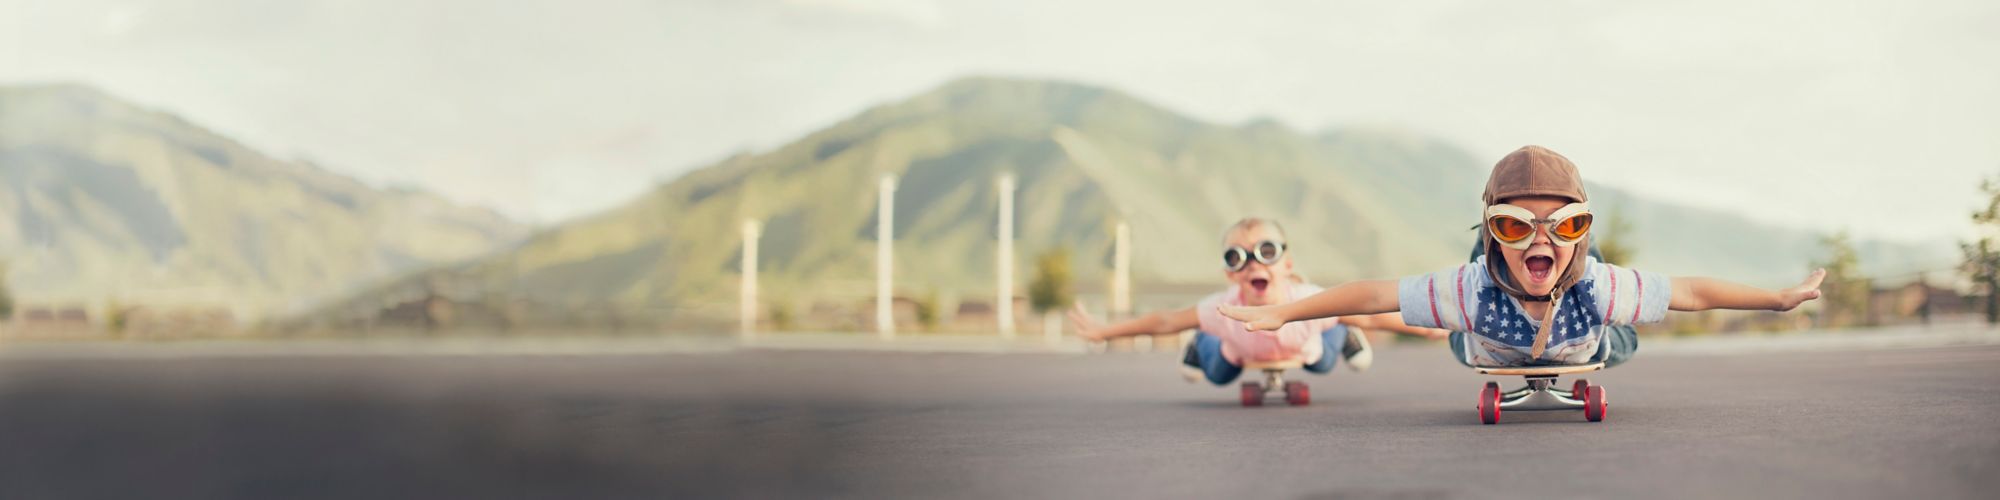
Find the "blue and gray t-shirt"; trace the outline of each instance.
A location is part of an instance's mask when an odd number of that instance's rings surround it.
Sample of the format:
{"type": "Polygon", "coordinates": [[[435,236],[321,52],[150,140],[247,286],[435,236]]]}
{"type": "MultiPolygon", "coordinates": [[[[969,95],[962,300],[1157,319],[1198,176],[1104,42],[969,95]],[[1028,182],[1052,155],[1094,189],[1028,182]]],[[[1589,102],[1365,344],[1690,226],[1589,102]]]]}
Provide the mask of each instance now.
{"type": "Polygon", "coordinates": [[[1659,322],[1668,310],[1671,283],[1667,276],[1600,263],[1594,258],[1585,258],[1586,274],[1560,299],[1546,350],[1540,360],[1530,357],[1532,343],[1541,323],[1528,315],[1519,301],[1497,288],[1485,270],[1485,255],[1473,262],[1450,269],[1403,278],[1398,286],[1402,319],[1410,325],[1468,332],[1467,353],[1473,364],[1485,366],[1586,363],[1596,354],[1604,327],[1659,322]]]}

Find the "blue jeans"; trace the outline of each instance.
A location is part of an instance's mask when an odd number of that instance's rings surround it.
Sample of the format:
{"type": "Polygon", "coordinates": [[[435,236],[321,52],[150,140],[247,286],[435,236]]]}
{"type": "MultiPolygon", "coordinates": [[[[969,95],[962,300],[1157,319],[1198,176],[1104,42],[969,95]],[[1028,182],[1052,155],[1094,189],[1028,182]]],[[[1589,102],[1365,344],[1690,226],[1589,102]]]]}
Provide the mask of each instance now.
{"type": "MultiPolygon", "coordinates": [[[[1605,368],[1616,366],[1629,360],[1636,352],[1638,345],[1635,328],[1631,326],[1612,326],[1605,329],[1598,361],[1605,362],[1605,368]]],[[[1453,331],[1450,335],[1449,343],[1455,360],[1464,365],[1471,366],[1466,361],[1464,332],[1453,331]]]]}
{"type": "MultiPolygon", "coordinates": [[[[1218,337],[1197,330],[1194,342],[1194,347],[1199,363],[1199,367],[1207,380],[1216,385],[1225,385],[1237,379],[1243,371],[1241,366],[1230,364],[1222,354],[1222,342],[1218,337]]],[[[1324,346],[1324,353],[1318,361],[1303,367],[1307,371],[1322,374],[1328,373],[1336,366],[1336,361],[1340,358],[1347,334],[1347,326],[1337,325],[1321,333],[1324,346]]]]}

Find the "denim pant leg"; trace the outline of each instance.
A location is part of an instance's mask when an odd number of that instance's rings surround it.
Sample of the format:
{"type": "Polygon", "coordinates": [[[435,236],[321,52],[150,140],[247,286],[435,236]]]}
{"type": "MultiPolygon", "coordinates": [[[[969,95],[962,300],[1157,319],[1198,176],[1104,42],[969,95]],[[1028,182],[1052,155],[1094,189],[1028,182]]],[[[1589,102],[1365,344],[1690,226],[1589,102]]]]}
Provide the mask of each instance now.
{"type": "MultiPolygon", "coordinates": [[[[1607,368],[1622,364],[1635,355],[1638,347],[1638,341],[1635,328],[1629,325],[1606,327],[1603,340],[1605,349],[1601,357],[1607,368]]],[[[1454,360],[1468,367],[1472,365],[1466,361],[1465,350],[1465,333],[1455,331],[1450,334],[1449,342],[1454,360]]]]}
{"type": "Polygon", "coordinates": [[[1603,357],[1607,368],[1619,365],[1627,361],[1635,354],[1638,347],[1638,341],[1635,328],[1629,325],[1606,327],[1604,334],[1604,340],[1606,347],[1603,357]]]}
{"type": "Polygon", "coordinates": [[[1472,364],[1468,362],[1465,353],[1466,332],[1452,331],[1449,336],[1448,342],[1450,346],[1454,361],[1471,368],[1472,364]]]}
{"type": "Polygon", "coordinates": [[[1242,371],[1241,367],[1229,364],[1222,353],[1222,343],[1218,337],[1197,330],[1194,342],[1201,369],[1208,381],[1216,385],[1226,385],[1239,377],[1242,371]]]}
{"type": "Polygon", "coordinates": [[[1303,367],[1306,371],[1323,374],[1329,373],[1335,367],[1343,352],[1343,347],[1348,334],[1348,327],[1342,323],[1320,333],[1324,345],[1322,358],[1314,363],[1303,367]]]}

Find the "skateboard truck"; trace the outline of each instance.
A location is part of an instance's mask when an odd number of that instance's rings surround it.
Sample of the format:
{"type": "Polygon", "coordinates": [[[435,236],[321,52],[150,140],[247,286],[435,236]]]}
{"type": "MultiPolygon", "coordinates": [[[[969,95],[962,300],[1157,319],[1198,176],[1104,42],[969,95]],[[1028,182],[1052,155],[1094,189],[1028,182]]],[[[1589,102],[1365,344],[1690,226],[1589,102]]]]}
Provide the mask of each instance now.
{"type": "Polygon", "coordinates": [[[1302,406],[1310,403],[1309,387],[1304,382],[1288,382],[1282,377],[1285,370],[1303,368],[1304,362],[1298,359],[1274,361],[1245,363],[1244,370],[1260,370],[1264,376],[1263,383],[1251,381],[1242,382],[1240,392],[1240,403],[1246,407],[1262,405],[1267,393],[1271,391],[1282,391],[1288,403],[1295,406],[1302,406]]]}
{"type": "Polygon", "coordinates": [[[1526,386],[1502,393],[1498,383],[1489,381],[1483,390],[1477,408],[1483,424],[1494,424],[1498,422],[1502,411],[1548,411],[1583,410],[1588,421],[1602,421],[1608,407],[1603,387],[1590,384],[1587,379],[1577,379],[1568,390],[1555,386],[1559,375],[1602,370],[1604,362],[1590,364],[1522,367],[1473,367],[1478,373],[1492,375],[1519,375],[1525,378],[1526,386]]]}

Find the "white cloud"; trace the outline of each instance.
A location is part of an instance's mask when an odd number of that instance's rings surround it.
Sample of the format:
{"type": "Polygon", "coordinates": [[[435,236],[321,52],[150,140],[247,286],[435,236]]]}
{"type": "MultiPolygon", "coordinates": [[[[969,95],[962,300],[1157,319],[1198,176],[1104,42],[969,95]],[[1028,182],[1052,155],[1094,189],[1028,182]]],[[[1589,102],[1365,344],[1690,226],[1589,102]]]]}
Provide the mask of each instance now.
{"type": "Polygon", "coordinates": [[[787,6],[815,8],[834,10],[869,16],[880,16],[908,23],[926,29],[938,29],[944,27],[945,23],[944,13],[936,1],[926,0],[784,0],[787,6]]]}
{"type": "Polygon", "coordinates": [[[98,36],[111,37],[123,35],[139,22],[146,13],[146,8],[137,6],[117,6],[109,9],[102,17],[97,30],[98,36]]]}

